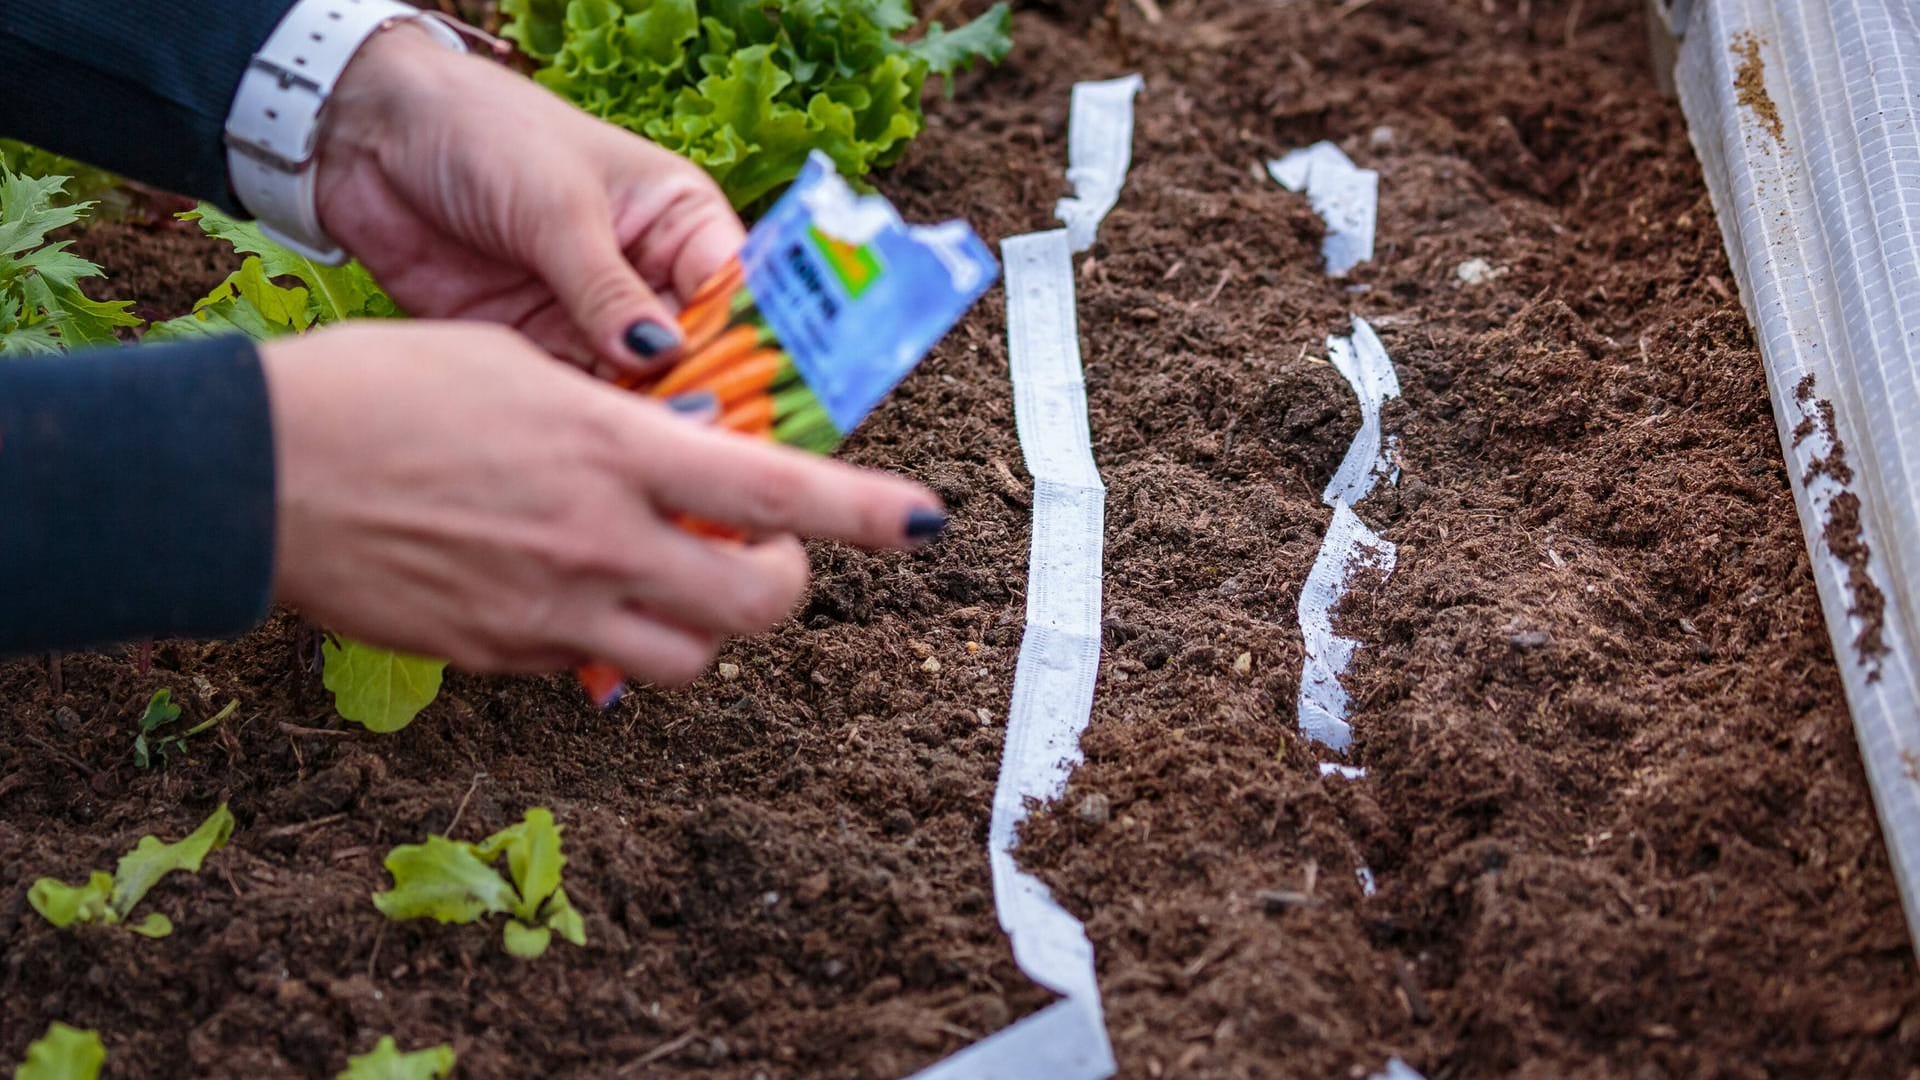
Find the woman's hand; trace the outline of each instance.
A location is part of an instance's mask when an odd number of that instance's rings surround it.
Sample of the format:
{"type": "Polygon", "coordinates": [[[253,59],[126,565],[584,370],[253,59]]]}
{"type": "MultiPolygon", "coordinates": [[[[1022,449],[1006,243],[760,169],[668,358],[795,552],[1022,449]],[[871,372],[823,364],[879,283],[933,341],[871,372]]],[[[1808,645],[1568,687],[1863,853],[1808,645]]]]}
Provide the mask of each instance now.
{"type": "Polygon", "coordinates": [[[401,307],[416,317],[477,319],[513,326],[553,353],[598,373],[641,370],[669,359],[679,342],[671,297],[685,297],[740,247],[745,231],[721,192],[698,166],[649,142],[589,116],[529,80],[480,58],[452,53],[419,28],[402,25],[371,38],[345,72],[330,102],[318,149],[319,206],[329,235],[362,261],[401,307]]]}
{"type": "Polygon", "coordinates": [[[590,659],[609,661],[651,682],[685,682],[705,669],[723,636],[759,632],[785,617],[804,590],[808,563],[795,535],[835,538],[871,547],[905,548],[937,531],[944,518],[932,494],[910,482],[712,429],[542,357],[536,347],[511,330],[477,324],[368,322],[263,345],[275,437],[278,486],[277,597],[339,632],[395,649],[439,656],[476,671],[553,671],[590,659]],[[762,540],[745,545],[700,539],[673,523],[679,513],[735,527],[762,540]]]}

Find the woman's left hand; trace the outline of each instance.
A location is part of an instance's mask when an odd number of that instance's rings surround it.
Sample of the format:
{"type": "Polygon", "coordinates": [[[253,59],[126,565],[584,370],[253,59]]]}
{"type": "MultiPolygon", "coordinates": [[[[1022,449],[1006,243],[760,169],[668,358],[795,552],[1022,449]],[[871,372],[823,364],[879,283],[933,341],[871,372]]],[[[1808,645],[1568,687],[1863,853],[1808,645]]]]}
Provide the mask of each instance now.
{"type": "Polygon", "coordinates": [[[317,148],[321,220],[334,240],[363,262],[403,310],[418,317],[478,319],[513,326],[551,352],[602,375],[646,370],[671,359],[680,339],[674,320],[678,297],[686,297],[743,243],[744,228],[719,189],[693,162],[588,115],[531,81],[481,58],[452,53],[417,27],[403,25],[378,34],[361,49],[335,89],[317,148]]]}

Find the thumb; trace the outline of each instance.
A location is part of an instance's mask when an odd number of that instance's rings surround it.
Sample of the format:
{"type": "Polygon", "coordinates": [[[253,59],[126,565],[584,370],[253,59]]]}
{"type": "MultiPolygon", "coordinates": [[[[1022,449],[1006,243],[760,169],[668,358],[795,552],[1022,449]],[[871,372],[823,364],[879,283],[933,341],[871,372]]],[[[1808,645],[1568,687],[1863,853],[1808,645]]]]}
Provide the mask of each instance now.
{"type": "Polygon", "coordinates": [[[626,372],[645,372],[675,358],[683,338],[670,308],[646,284],[618,246],[610,221],[605,218],[554,231],[537,263],[540,274],[568,312],[594,355],[626,372]]]}

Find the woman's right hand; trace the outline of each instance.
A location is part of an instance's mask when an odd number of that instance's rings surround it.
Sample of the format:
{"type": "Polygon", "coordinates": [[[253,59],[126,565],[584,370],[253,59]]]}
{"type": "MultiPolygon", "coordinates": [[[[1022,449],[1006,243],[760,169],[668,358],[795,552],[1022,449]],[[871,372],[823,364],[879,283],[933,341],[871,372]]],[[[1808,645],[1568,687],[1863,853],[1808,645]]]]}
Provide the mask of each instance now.
{"type": "Polygon", "coordinates": [[[271,401],[277,473],[276,597],[340,633],[393,649],[442,657],[473,671],[556,671],[587,660],[605,660],[651,682],[684,683],[705,669],[725,636],[763,631],[790,613],[806,585],[807,560],[796,536],[834,538],[873,548],[907,548],[945,521],[936,498],[918,484],[692,423],[656,402],[613,388],[565,365],[546,362],[538,349],[513,331],[474,323],[367,322],[268,343],[261,350],[271,401]],[[748,544],[701,539],[673,524],[679,513],[734,527],[760,539],[748,544]]]}

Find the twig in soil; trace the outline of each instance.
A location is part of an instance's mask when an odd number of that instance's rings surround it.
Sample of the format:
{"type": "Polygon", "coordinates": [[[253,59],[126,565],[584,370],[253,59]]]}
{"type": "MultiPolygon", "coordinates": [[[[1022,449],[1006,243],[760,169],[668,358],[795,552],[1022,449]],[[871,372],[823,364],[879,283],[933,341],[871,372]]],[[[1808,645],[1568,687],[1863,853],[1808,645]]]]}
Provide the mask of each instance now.
{"type": "Polygon", "coordinates": [[[483,772],[475,774],[467,790],[448,825],[444,835],[452,837],[456,827],[481,781],[488,778],[488,774],[483,772]]]}
{"type": "Polygon", "coordinates": [[[309,820],[278,827],[266,833],[265,838],[274,838],[298,834],[309,829],[316,828],[342,820],[350,816],[345,812],[338,812],[309,820]]]}
{"type": "Polygon", "coordinates": [[[1413,1022],[1420,1025],[1432,1023],[1434,1016],[1411,965],[1404,958],[1395,957],[1394,962],[1394,971],[1399,992],[1413,1022]]]}
{"type": "Polygon", "coordinates": [[[1570,48],[1574,46],[1576,33],[1582,12],[1583,0],[1572,0],[1566,20],[1564,34],[1566,47],[1570,48]]]}
{"type": "Polygon", "coordinates": [[[376,978],[377,960],[381,950],[388,924],[384,919],[377,928],[375,940],[370,952],[367,968],[367,973],[370,980],[376,978]]]}
{"type": "Polygon", "coordinates": [[[91,779],[97,773],[81,759],[31,733],[23,733],[23,737],[29,742],[91,779]]]}
{"type": "Polygon", "coordinates": [[[1208,949],[1182,970],[1181,975],[1190,982],[1194,980],[1208,967],[1235,951],[1240,943],[1237,939],[1227,939],[1208,949]]]}
{"type": "Polygon", "coordinates": [[[1315,905],[1316,900],[1306,893],[1289,890],[1263,890],[1255,894],[1266,914],[1279,914],[1287,911],[1315,905]]]}
{"type": "Polygon", "coordinates": [[[1202,306],[1210,306],[1216,301],[1234,274],[1231,267],[1224,269],[1219,279],[1207,296],[1202,302],[1202,306]]]}
{"type": "Polygon", "coordinates": [[[1157,26],[1161,24],[1164,17],[1162,12],[1155,0],[1132,0],[1134,6],[1149,25],[1157,26]]]}
{"type": "Polygon", "coordinates": [[[342,738],[352,737],[354,733],[346,730],[316,728],[282,721],[277,724],[280,730],[290,735],[303,736],[342,738]]]}
{"type": "Polygon", "coordinates": [[[674,1053],[690,1044],[699,1036],[697,1030],[690,1030],[685,1033],[657,1046],[620,1069],[617,1075],[627,1076],[674,1053]]]}
{"type": "Polygon", "coordinates": [[[1333,17],[1333,21],[1338,22],[1372,4],[1375,0],[1347,0],[1349,1],[1336,11],[1333,17]]]}
{"type": "Polygon", "coordinates": [[[57,651],[47,653],[47,674],[50,693],[55,696],[63,695],[64,688],[62,654],[57,651]]]}

